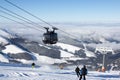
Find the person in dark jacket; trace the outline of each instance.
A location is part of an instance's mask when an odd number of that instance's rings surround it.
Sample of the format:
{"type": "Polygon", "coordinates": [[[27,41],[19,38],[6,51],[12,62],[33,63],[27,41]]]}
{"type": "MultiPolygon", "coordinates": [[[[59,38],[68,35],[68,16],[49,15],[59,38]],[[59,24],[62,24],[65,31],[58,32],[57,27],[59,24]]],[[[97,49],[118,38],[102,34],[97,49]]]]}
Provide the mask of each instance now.
{"type": "Polygon", "coordinates": [[[75,70],[75,71],[77,75],[78,78],[80,75],[80,70],[78,66],[77,66],[75,70]]]}
{"type": "Polygon", "coordinates": [[[85,77],[87,74],[87,70],[85,64],[82,69],[80,71],[80,79],[78,80],[81,80],[83,76],[83,79],[84,80],[86,80],[86,77],[85,77]]]}
{"type": "Polygon", "coordinates": [[[35,67],[35,63],[33,63],[31,65],[33,69],[35,67]]]}

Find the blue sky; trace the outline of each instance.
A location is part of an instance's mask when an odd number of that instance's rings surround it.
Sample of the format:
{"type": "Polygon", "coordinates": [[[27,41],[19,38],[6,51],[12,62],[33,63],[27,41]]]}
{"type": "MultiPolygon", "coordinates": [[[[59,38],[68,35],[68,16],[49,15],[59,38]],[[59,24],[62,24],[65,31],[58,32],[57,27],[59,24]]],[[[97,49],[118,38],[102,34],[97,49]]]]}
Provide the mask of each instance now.
{"type": "MultiPolygon", "coordinates": [[[[71,22],[75,23],[82,22],[119,22],[120,20],[120,0],[9,0],[12,2],[28,11],[44,20],[50,22],[71,22]]],[[[0,5],[17,13],[32,20],[36,20],[32,17],[31,17],[23,12],[12,6],[3,0],[0,0],[0,5]]],[[[0,21],[1,22],[6,21],[1,18],[0,21]]],[[[6,14],[2,14],[0,11],[0,14],[4,15],[6,14]]],[[[2,10],[1,7],[0,10],[2,10]]]]}

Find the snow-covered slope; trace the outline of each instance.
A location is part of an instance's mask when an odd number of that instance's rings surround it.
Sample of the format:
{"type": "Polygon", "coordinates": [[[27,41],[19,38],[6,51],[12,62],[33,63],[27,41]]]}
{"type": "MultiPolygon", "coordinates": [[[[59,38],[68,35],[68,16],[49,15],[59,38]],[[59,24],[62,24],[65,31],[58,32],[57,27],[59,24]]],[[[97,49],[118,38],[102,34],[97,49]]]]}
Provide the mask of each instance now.
{"type": "MultiPolygon", "coordinates": [[[[95,49],[97,44],[98,45],[107,46],[104,44],[109,44],[107,45],[111,47],[118,53],[119,53],[120,41],[119,36],[120,36],[119,32],[119,28],[116,33],[115,29],[112,33],[112,29],[108,30],[109,33],[108,34],[106,29],[104,32],[100,33],[102,31],[97,30],[97,31],[93,29],[87,30],[88,32],[89,33],[84,32],[84,28],[83,30],[79,30],[80,28],[77,30],[78,32],[75,31],[75,32],[71,33],[74,35],[74,33],[80,38],[77,39],[81,39],[82,36],[83,43],[84,41],[86,45],[87,43],[87,48],[85,49],[71,45],[68,43],[70,42],[66,43],[65,44],[65,40],[64,43],[62,43],[58,42],[58,43],[54,45],[56,46],[52,45],[55,46],[53,47],[57,46],[57,48],[55,48],[44,45],[41,44],[40,40],[37,42],[40,42],[39,46],[35,47],[33,45],[31,49],[35,48],[38,49],[38,53],[33,51],[34,52],[29,52],[24,49],[21,49],[23,48],[16,46],[18,45],[13,44],[6,39],[7,38],[11,37],[12,35],[8,33],[3,32],[5,31],[0,30],[0,44],[2,45],[6,45],[1,47],[5,49],[0,51],[4,52],[3,53],[7,54],[9,58],[13,58],[14,56],[14,60],[21,61],[19,62],[26,63],[30,63],[35,60],[31,59],[30,58],[33,57],[35,57],[37,62],[51,64],[59,62],[57,63],[65,62],[60,59],[57,59],[51,58],[47,56],[41,56],[40,53],[39,49],[44,49],[43,52],[46,53],[51,51],[52,54],[52,51],[50,50],[54,50],[57,49],[59,53],[60,50],[60,57],[68,57],[72,60],[80,60],[84,58],[95,57],[96,57],[96,53],[95,55],[94,50],[95,49]],[[76,51],[76,54],[78,50],[79,51],[78,54],[82,52],[83,50],[83,55],[78,55],[81,57],[77,58],[74,58],[74,54],[76,51]],[[87,49],[88,47],[89,45],[92,50],[87,49]],[[28,60],[27,57],[28,59],[28,54],[29,56],[30,57],[28,60]],[[80,32],[84,33],[83,34],[79,33],[80,32]],[[32,54],[35,53],[36,55],[32,54]],[[99,31],[99,33],[96,32],[99,31]],[[18,57],[21,56],[20,58],[18,57]],[[84,55],[85,53],[85,57],[84,55]],[[107,33],[104,33],[105,32],[107,33]],[[37,48],[38,47],[40,48],[37,48]]],[[[30,29],[30,31],[27,36],[26,33],[25,35],[22,31],[19,33],[22,33],[22,38],[23,36],[28,39],[28,35],[30,36],[35,39],[37,39],[39,34],[32,34],[32,32],[36,32],[31,30],[33,29],[30,29]]],[[[1,63],[3,59],[4,60],[6,60],[2,62],[8,62],[6,57],[2,54],[1,55],[1,63]]],[[[21,27],[20,29],[25,31],[28,29],[26,29],[21,27]]],[[[14,28],[15,34],[17,31],[19,32],[18,30],[14,28]]],[[[74,44],[74,41],[70,40],[71,44],[74,44]]],[[[66,37],[61,37],[64,38],[65,38],[66,42],[67,42],[66,37]]],[[[85,28],[85,30],[88,29],[89,28],[85,28]]],[[[67,37],[70,37],[68,34],[67,37]]],[[[27,44],[25,43],[25,45],[29,45],[27,44]]],[[[39,38],[41,38],[40,35],[39,38]]],[[[30,49],[29,47],[28,51],[30,49]]],[[[12,27],[11,30],[12,32],[12,27]]],[[[14,33],[13,31],[12,33],[14,33]]],[[[32,45],[31,43],[30,45],[32,45]]],[[[78,46],[80,46],[79,44],[78,46]]]]}
{"type": "Polygon", "coordinates": [[[46,56],[39,55],[34,53],[34,56],[38,59],[35,61],[33,61],[37,63],[48,64],[61,63],[68,63],[64,60],[51,58],[46,56]]]}
{"type": "Polygon", "coordinates": [[[90,51],[86,50],[85,50],[85,53],[87,57],[97,57],[94,55],[96,54],[90,51]]]}
{"type": "Polygon", "coordinates": [[[6,57],[1,54],[0,55],[0,62],[4,62],[8,63],[9,61],[6,57]]]}
{"type": "Polygon", "coordinates": [[[11,44],[10,44],[6,46],[5,47],[7,48],[1,51],[7,54],[8,53],[13,54],[22,53],[26,52],[26,51],[20,48],[15,45],[11,44]]]}
{"type": "Polygon", "coordinates": [[[60,49],[61,55],[61,57],[73,57],[74,55],[65,51],[61,50],[60,49]]]}
{"type": "Polygon", "coordinates": [[[68,50],[68,52],[76,53],[75,52],[76,50],[80,50],[81,48],[68,44],[62,43],[57,42],[59,43],[55,44],[57,46],[62,47],[60,48],[68,50]]]}
{"type": "MultiPolygon", "coordinates": [[[[33,61],[37,63],[47,64],[61,63],[64,62],[66,63],[66,61],[58,59],[54,59],[46,56],[38,55],[37,53],[35,54],[36,53],[31,53],[31,56],[33,56],[37,59],[35,60],[31,61],[33,60],[19,59],[14,59],[21,62],[25,64],[32,63],[33,61]]],[[[11,44],[9,45],[8,46],[7,44],[6,49],[2,50],[2,52],[8,54],[8,53],[11,54],[17,54],[26,53],[24,54],[28,55],[27,51],[24,50],[16,46],[16,45],[11,44]]],[[[4,58],[4,60],[5,60],[5,59],[4,58]]],[[[38,65],[39,65],[40,64],[38,64],[38,65]]]]}
{"type": "MultiPolygon", "coordinates": [[[[61,47],[63,49],[65,49],[69,52],[75,53],[75,51],[77,51],[81,49],[81,48],[68,44],[62,43],[58,43],[54,45],[61,47]]],[[[86,46],[83,47],[85,47],[84,51],[85,49],[85,53],[87,57],[96,57],[94,52],[88,51],[86,48],[86,46]]],[[[73,54],[69,53],[69,55],[66,51],[66,54],[63,54],[61,55],[62,57],[65,56],[67,57],[68,56],[70,57],[71,56],[75,56],[73,54]],[[66,55],[67,55],[67,56],[66,56],[66,55]]],[[[61,52],[63,52],[62,50],[61,52]]],[[[65,51],[64,50],[64,52],[65,52],[65,51]]]]}
{"type": "MultiPolygon", "coordinates": [[[[22,67],[13,67],[12,66],[16,66],[17,65],[11,64],[13,65],[11,66],[5,66],[1,64],[0,69],[0,80],[78,80],[78,77],[76,75],[75,70],[74,72],[75,67],[69,68],[66,70],[65,69],[61,70],[58,67],[56,68],[52,66],[43,65],[40,67],[35,68],[27,67],[23,66],[25,67],[20,66],[22,67]]],[[[92,71],[88,71],[88,73],[86,77],[86,80],[120,80],[120,71],[108,72],[100,72],[92,71]]]]}
{"type": "MultiPolygon", "coordinates": [[[[18,45],[13,44],[3,37],[0,37],[0,41],[2,45],[4,44],[8,44],[3,47],[5,47],[2,51],[1,49],[1,53],[4,53],[6,55],[0,54],[0,60],[1,62],[5,62],[9,63],[9,58],[14,60],[17,61],[21,62],[25,64],[32,64],[30,63],[34,62],[38,63],[39,66],[39,63],[46,64],[62,63],[66,63],[66,61],[64,60],[51,58],[46,56],[43,56],[33,52],[32,53],[28,52],[20,47],[16,46],[18,45]],[[34,60],[29,58],[28,60],[27,57],[32,57],[30,58],[34,57],[36,59],[34,60]],[[10,57],[5,57],[8,56],[10,57]]],[[[52,49],[50,48],[46,46],[45,48],[52,49]]],[[[44,45],[39,45],[42,46],[44,47],[44,45]]]]}
{"type": "Polygon", "coordinates": [[[86,46],[87,45],[83,44],[85,53],[87,57],[96,57],[95,53],[87,50],[86,46]]]}

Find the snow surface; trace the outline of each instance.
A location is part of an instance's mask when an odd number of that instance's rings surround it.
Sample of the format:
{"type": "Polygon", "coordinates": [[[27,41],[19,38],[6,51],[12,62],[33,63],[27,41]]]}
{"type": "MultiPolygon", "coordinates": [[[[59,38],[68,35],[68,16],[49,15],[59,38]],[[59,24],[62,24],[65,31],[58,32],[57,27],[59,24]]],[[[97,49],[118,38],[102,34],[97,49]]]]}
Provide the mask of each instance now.
{"type": "Polygon", "coordinates": [[[61,50],[60,49],[61,54],[61,58],[64,60],[71,60],[75,61],[84,59],[84,60],[88,58],[81,58],[77,56],[76,56],[71,53],[61,50]]]}
{"type": "Polygon", "coordinates": [[[90,51],[85,50],[85,53],[87,57],[96,57],[94,53],[90,51]]]}
{"type": "MultiPolygon", "coordinates": [[[[57,44],[55,44],[56,46],[60,46],[62,49],[67,49],[68,50],[68,52],[72,52],[72,53],[75,53],[76,50],[80,50],[82,48],[76,47],[77,46],[69,45],[70,44],[60,43],[58,42],[57,44]]],[[[65,52],[61,51],[61,57],[72,57],[74,55],[70,53],[65,52]],[[66,53],[66,54],[63,54],[66,53]]],[[[85,50],[85,53],[87,57],[96,57],[95,54],[92,52],[91,51],[85,50]]],[[[86,49],[86,48],[85,49],[86,49]]],[[[75,60],[76,60],[76,59],[75,60]]]]}
{"type": "Polygon", "coordinates": [[[48,64],[61,63],[66,63],[66,61],[64,60],[51,58],[46,56],[43,56],[38,54],[34,54],[34,55],[37,59],[36,63],[48,64]]]}
{"type": "MultiPolygon", "coordinates": [[[[36,60],[34,60],[34,62],[39,63],[40,63],[44,64],[42,63],[47,64],[61,63],[66,63],[66,61],[64,60],[51,58],[46,56],[39,55],[36,53],[31,53],[27,52],[26,51],[13,44],[8,44],[10,45],[6,45],[4,50],[1,51],[5,54],[11,53],[9,54],[14,54],[25,53],[25,52],[27,53],[25,54],[30,54],[32,56],[36,58],[36,60]]],[[[15,59],[13,60],[19,61],[25,64],[29,64],[33,62],[33,60],[17,59],[15,59]]],[[[4,56],[6,55],[0,54],[0,60],[1,62],[5,62],[9,63],[9,59],[8,61],[7,57],[4,56]]],[[[11,43],[2,37],[0,37],[0,41],[4,43],[11,43]]],[[[46,46],[49,50],[50,48],[46,46]]],[[[42,46],[44,45],[39,45],[42,46]]]]}
{"type": "Polygon", "coordinates": [[[14,54],[20,53],[24,53],[25,51],[15,45],[10,44],[10,45],[5,46],[6,48],[5,50],[1,50],[5,53],[9,53],[14,54]]]}
{"type": "Polygon", "coordinates": [[[59,42],[54,45],[59,46],[63,49],[66,49],[70,52],[75,53],[76,50],[80,50],[81,48],[68,44],[62,43],[59,43],[59,42]]]}
{"type": "Polygon", "coordinates": [[[0,62],[9,62],[9,60],[1,54],[0,55],[0,62]]]}
{"type": "Polygon", "coordinates": [[[74,55],[65,51],[61,50],[60,49],[61,55],[61,57],[70,57],[74,56],[74,55]]]}
{"type": "Polygon", "coordinates": [[[49,57],[37,54],[38,53],[32,53],[32,57],[33,55],[36,59],[35,60],[31,60],[19,59],[13,59],[15,60],[23,63],[24,64],[30,64],[34,62],[35,63],[39,65],[40,66],[42,64],[48,64],[61,63],[67,63],[65,60],[61,59],[56,59],[49,57]]]}
{"type": "MultiPolygon", "coordinates": [[[[56,66],[45,65],[38,67],[32,68],[29,66],[20,66],[19,68],[19,65],[17,66],[13,64],[8,66],[9,65],[0,64],[0,80],[79,80],[74,71],[75,67],[73,67],[69,68],[69,67],[66,69],[62,69],[62,70],[57,67],[58,66],[54,67],[56,66]]],[[[120,71],[104,72],[88,71],[88,75],[86,76],[86,80],[120,80],[120,71]]]]}
{"type": "Polygon", "coordinates": [[[96,57],[94,53],[90,51],[88,51],[85,44],[83,44],[83,45],[85,49],[84,48],[86,56],[89,57],[96,57]]]}

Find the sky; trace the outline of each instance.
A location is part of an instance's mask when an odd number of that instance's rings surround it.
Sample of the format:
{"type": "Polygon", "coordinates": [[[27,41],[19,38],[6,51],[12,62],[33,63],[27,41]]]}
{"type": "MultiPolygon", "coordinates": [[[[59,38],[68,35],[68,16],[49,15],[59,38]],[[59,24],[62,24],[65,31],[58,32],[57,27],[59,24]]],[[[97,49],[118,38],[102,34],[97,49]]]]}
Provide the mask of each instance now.
{"type": "MultiPolygon", "coordinates": [[[[8,0],[15,4],[24,9],[35,15],[44,20],[48,22],[70,22],[74,23],[85,22],[116,22],[120,22],[120,4],[120,0],[8,0]]],[[[0,0],[0,6],[2,6],[21,15],[37,22],[37,20],[23,12],[9,4],[3,0],[0,0]]],[[[0,17],[0,22],[9,22],[9,20],[4,19],[0,17]]],[[[0,16],[1,15],[7,16],[6,15],[0,12],[0,16]]],[[[18,19],[15,19],[11,17],[12,19],[16,20],[18,19]]],[[[1,7],[0,10],[2,10],[1,7]]]]}

